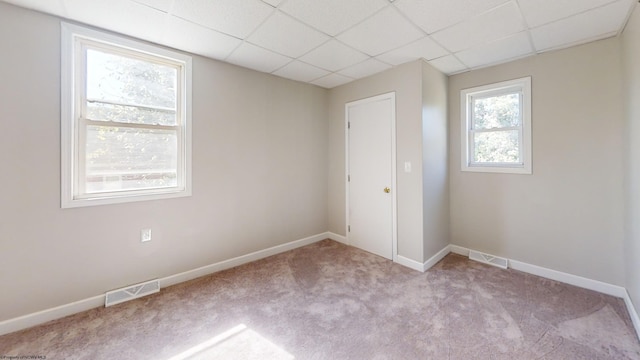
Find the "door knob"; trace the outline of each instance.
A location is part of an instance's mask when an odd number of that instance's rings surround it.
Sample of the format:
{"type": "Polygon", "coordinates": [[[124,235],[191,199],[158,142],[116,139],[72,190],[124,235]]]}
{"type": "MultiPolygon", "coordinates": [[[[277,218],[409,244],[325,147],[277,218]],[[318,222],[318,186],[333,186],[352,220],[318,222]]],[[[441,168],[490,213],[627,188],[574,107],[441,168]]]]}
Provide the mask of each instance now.
{"type": "Polygon", "coordinates": [[[390,188],[388,187],[386,187],[382,190],[386,193],[389,193],[390,192],[390,188]]]}

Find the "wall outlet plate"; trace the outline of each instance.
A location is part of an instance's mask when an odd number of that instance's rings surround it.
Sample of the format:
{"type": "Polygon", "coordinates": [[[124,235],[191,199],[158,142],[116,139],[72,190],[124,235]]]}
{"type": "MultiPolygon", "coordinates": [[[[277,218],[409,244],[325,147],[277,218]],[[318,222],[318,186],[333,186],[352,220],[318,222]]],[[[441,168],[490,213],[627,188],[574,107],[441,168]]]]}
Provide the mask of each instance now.
{"type": "Polygon", "coordinates": [[[145,229],[142,229],[141,232],[141,242],[144,242],[151,241],[151,229],[149,228],[145,229]]]}

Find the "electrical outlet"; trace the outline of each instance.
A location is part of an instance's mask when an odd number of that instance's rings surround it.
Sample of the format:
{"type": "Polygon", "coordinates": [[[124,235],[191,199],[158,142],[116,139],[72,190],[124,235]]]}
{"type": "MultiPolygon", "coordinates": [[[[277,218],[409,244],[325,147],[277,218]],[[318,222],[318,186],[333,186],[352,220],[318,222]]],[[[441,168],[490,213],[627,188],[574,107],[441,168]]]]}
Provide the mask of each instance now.
{"type": "Polygon", "coordinates": [[[141,242],[144,242],[151,241],[151,229],[149,228],[145,229],[142,229],[141,232],[141,242]]]}

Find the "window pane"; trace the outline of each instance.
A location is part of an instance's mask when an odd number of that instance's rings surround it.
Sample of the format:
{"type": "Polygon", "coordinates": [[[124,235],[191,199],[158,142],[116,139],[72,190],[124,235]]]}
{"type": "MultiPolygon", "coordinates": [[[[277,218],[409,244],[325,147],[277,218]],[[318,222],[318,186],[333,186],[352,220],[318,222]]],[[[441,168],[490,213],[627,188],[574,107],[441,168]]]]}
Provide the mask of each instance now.
{"type": "Polygon", "coordinates": [[[89,101],[87,105],[87,118],[92,120],[101,121],[110,121],[124,123],[133,123],[159,125],[166,125],[171,126],[176,125],[176,112],[172,110],[165,110],[121,105],[108,104],[99,102],[89,101]]]}
{"type": "Polygon", "coordinates": [[[106,126],[87,126],[86,161],[86,193],[94,193],[152,188],[177,187],[177,132],[169,130],[136,129],[106,126]]]}
{"type": "Polygon", "coordinates": [[[519,151],[519,131],[514,130],[502,131],[475,133],[473,134],[474,148],[474,163],[521,163],[519,151]]]}
{"type": "Polygon", "coordinates": [[[102,105],[102,111],[109,103],[117,105],[136,105],[115,109],[116,113],[122,113],[126,108],[127,116],[117,116],[109,120],[114,121],[133,123],[176,125],[175,115],[177,94],[177,68],[91,49],[88,49],[86,54],[87,58],[87,95],[89,112],[88,117],[95,120],[106,120],[102,117],[94,118],[97,106],[102,105]],[[163,116],[158,117],[148,116],[150,112],[143,107],[164,110],[163,116]]]}
{"type": "Polygon", "coordinates": [[[473,123],[472,125],[474,129],[487,129],[509,127],[516,127],[520,126],[520,97],[518,93],[504,95],[485,98],[474,98],[473,103],[473,123]]]}

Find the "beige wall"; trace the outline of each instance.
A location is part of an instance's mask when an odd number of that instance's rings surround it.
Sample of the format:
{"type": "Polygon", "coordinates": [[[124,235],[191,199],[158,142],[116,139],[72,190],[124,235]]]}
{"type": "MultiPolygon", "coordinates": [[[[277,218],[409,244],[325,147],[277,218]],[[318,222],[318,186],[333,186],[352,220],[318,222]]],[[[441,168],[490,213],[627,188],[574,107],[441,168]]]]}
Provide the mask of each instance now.
{"type": "Polygon", "coordinates": [[[422,179],[423,193],[423,228],[424,240],[423,261],[427,260],[449,244],[449,204],[448,137],[447,131],[448,121],[447,115],[448,95],[448,78],[426,62],[422,62],[422,155],[423,169],[422,179]]]}
{"type": "Polygon", "coordinates": [[[421,262],[423,254],[422,237],[421,129],[421,61],[415,61],[363,79],[332,89],[329,94],[329,197],[328,201],[329,211],[329,231],[345,236],[345,137],[344,126],[345,104],[352,101],[394,91],[396,95],[396,131],[398,232],[398,253],[403,256],[421,262]],[[401,169],[405,161],[411,161],[413,165],[413,173],[404,173],[401,169]]]}
{"type": "Polygon", "coordinates": [[[402,256],[421,263],[448,244],[448,214],[446,188],[447,180],[446,165],[446,99],[447,78],[425,62],[418,60],[354,82],[332,89],[329,96],[329,230],[335,233],[345,235],[345,152],[344,107],[348,102],[394,91],[396,95],[396,134],[398,254],[402,256]],[[404,171],[404,162],[412,162],[412,171],[408,173],[404,171]],[[423,138],[423,126],[427,129],[423,138]],[[430,141],[425,146],[423,141],[430,141]]]}
{"type": "Polygon", "coordinates": [[[449,87],[450,143],[451,240],[453,244],[617,285],[624,285],[623,248],[623,121],[621,93],[620,40],[613,38],[450,77],[449,87]],[[460,171],[460,90],[466,88],[532,75],[533,175],[473,173],[460,171]]]}
{"type": "Polygon", "coordinates": [[[626,287],[637,310],[640,310],[640,167],[640,69],[638,65],[640,61],[640,7],[636,6],[622,37],[624,84],[625,115],[627,139],[626,158],[627,162],[626,185],[626,226],[625,259],[626,287]]]}
{"type": "Polygon", "coordinates": [[[640,101],[640,15],[637,8],[621,40],[611,39],[446,78],[421,60],[328,91],[194,56],[193,196],[188,198],[60,210],[60,23],[59,19],[0,3],[0,46],[3,50],[0,71],[0,164],[0,253],[3,269],[0,273],[0,321],[93,296],[111,289],[157,277],[163,277],[326,231],[345,235],[345,171],[344,103],[395,90],[397,102],[398,248],[400,255],[421,262],[451,243],[614,284],[626,285],[635,303],[640,303],[640,225],[635,220],[640,214],[640,101]],[[462,173],[460,169],[459,91],[464,88],[530,75],[533,79],[533,175],[462,173]],[[139,241],[139,230],[151,226],[154,240],[143,245],[139,241]],[[626,194],[627,236],[624,242],[623,219],[626,194]],[[623,166],[625,132],[628,147],[627,166],[623,166]],[[404,173],[404,161],[412,162],[413,172],[404,173]],[[449,111],[449,128],[443,125],[449,111]],[[622,183],[626,172],[626,193],[622,183]]]}
{"type": "Polygon", "coordinates": [[[0,71],[0,164],[0,256],[2,263],[0,274],[0,321],[97,295],[109,290],[156,277],[163,277],[327,231],[327,90],[290,81],[195,56],[193,78],[193,196],[188,198],[60,210],[60,19],[0,3],[0,48],[2,52],[0,71]],[[146,226],[153,229],[153,241],[143,244],[139,240],[139,231],[146,226]]]}

